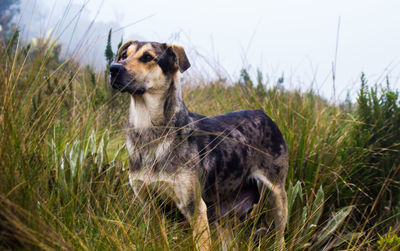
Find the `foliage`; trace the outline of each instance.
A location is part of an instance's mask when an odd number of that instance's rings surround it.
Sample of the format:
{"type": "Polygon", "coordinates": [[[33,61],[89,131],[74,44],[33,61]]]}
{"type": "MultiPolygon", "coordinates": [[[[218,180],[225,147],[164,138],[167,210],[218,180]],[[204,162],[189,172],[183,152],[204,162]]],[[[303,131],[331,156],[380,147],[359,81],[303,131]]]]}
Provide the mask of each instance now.
{"type": "Polygon", "coordinates": [[[110,64],[111,65],[112,62],[114,58],[114,53],[112,49],[111,42],[112,30],[111,28],[108,34],[107,43],[105,51],[105,56],[107,64],[107,70],[110,64]]]}
{"type": "Polygon", "coordinates": [[[288,223],[287,232],[290,238],[287,245],[293,250],[300,249],[309,248],[313,250],[324,250],[330,248],[339,246],[353,238],[360,235],[360,233],[348,233],[345,235],[337,234],[333,236],[336,231],[343,223],[352,210],[352,206],[343,208],[331,213],[331,217],[323,227],[320,222],[325,202],[325,195],[321,186],[318,190],[317,193],[312,202],[305,202],[305,200],[301,183],[298,181],[294,186],[290,182],[287,190],[288,196],[288,213],[290,217],[288,223]],[[310,207],[305,205],[312,205],[310,207]]]}
{"type": "Polygon", "coordinates": [[[378,250],[385,251],[395,251],[400,249],[400,237],[396,235],[398,234],[393,233],[391,227],[386,235],[382,236],[379,235],[379,239],[377,243],[377,246],[378,250]]]}
{"type": "Polygon", "coordinates": [[[398,211],[400,198],[400,104],[399,93],[390,89],[389,81],[386,82],[386,87],[379,87],[377,86],[369,88],[366,80],[364,74],[361,75],[361,87],[358,99],[358,108],[356,111],[358,122],[352,129],[351,137],[354,147],[350,150],[352,155],[358,156],[357,167],[352,169],[349,178],[349,182],[356,185],[361,191],[356,198],[359,204],[364,217],[376,214],[380,216],[370,220],[367,226],[371,227],[375,223],[380,221],[398,211]]]}

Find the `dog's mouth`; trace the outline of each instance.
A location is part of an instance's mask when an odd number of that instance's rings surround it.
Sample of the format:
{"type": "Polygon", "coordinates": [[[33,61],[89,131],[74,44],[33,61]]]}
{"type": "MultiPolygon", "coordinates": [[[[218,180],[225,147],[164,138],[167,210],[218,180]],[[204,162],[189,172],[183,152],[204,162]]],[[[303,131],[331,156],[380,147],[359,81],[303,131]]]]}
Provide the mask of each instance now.
{"type": "Polygon", "coordinates": [[[111,75],[110,82],[110,83],[113,89],[115,89],[123,93],[126,92],[130,94],[142,94],[146,91],[145,90],[144,88],[138,88],[134,86],[136,86],[134,78],[127,81],[124,81],[117,77],[115,78],[112,76],[111,75]]]}
{"type": "Polygon", "coordinates": [[[131,94],[143,94],[146,90],[142,87],[138,87],[138,85],[135,79],[131,76],[130,75],[122,65],[118,64],[111,64],[110,69],[110,83],[113,89],[115,89],[121,92],[127,92],[131,94]]]}

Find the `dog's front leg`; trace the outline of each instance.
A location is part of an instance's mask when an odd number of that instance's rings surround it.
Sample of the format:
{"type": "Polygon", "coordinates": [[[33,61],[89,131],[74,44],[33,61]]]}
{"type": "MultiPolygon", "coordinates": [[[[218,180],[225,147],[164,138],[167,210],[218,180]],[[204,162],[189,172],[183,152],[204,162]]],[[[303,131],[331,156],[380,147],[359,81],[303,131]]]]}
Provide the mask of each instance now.
{"type": "Polygon", "coordinates": [[[196,244],[197,250],[211,250],[210,230],[209,227],[207,213],[207,208],[205,202],[201,199],[197,202],[192,202],[184,208],[181,209],[181,211],[185,216],[190,223],[192,227],[193,231],[193,239],[196,244]],[[194,208],[189,205],[193,203],[198,205],[194,208]]]}
{"type": "Polygon", "coordinates": [[[140,204],[142,208],[142,212],[143,216],[145,219],[146,220],[150,219],[150,204],[145,200],[149,197],[149,193],[147,184],[144,182],[140,180],[130,180],[130,184],[133,190],[135,195],[135,199],[138,199],[140,204]]]}
{"type": "Polygon", "coordinates": [[[192,220],[193,230],[193,238],[198,240],[200,250],[211,250],[211,245],[210,232],[207,214],[207,208],[205,202],[201,199],[200,199],[197,211],[194,215],[194,220],[192,220]]]}
{"type": "Polygon", "coordinates": [[[188,221],[192,227],[193,231],[193,239],[196,244],[197,249],[202,251],[205,250],[212,250],[211,245],[210,232],[207,214],[207,207],[201,196],[198,188],[201,186],[197,185],[195,189],[193,189],[193,184],[198,184],[198,182],[190,183],[186,183],[176,182],[175,191],[175,202],[178,208],[182,213],[188,221]],[[192,185],[183,187],[184,183],[192,185]]]}

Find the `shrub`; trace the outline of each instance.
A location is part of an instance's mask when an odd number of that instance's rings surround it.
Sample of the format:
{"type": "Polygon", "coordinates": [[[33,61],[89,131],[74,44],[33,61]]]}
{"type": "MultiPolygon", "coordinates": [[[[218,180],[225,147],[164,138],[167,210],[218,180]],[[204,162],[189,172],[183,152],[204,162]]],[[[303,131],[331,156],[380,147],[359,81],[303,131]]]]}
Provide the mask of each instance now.
{"type": "Polygon", "coordinates": [[[388,79],[385,87],[369,87],[363,73],[361,79],[361,87],[357,103],[356,115],[358,121],[353,128],[351,133],[352,144],[348,149],[348,154],[358,159],[352,169],[351,168],[348,182],[354,184],[358,191],[356,198],[353,198],[360,210],[360,215],[357,217],[363,217],[368,223],[369,227],[391,215],[398,208],[400,200],[400,106],[399,92],[391,90],[388,79]]]}

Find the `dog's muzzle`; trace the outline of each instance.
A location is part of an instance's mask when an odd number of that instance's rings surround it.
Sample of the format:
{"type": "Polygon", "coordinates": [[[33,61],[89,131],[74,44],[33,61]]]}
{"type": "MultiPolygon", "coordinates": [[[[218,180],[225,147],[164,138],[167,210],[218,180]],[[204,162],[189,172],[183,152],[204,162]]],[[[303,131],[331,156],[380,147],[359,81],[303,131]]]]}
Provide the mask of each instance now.
{"type": "Polygon", "coordinates": [[[113,88],[122,92],[127,92],[132,94],[134,93],[139,94],[143,94],[145,90],[142,88],[138,88],[135,86],[135,82],[134,80],[127,71],[125,67],[123,65],[116,63],[112,63],[110,66],[110,83],[112,87],[113,88]]]}
{"type": "Polygon", "coordinates": [[[110,79],[110,83],[113,88],[118,90],[123,91],[124,87],[125,89],[129,83],[124,83],[124,76],[127,72],[125,67],[123,65],[114,63],[110,65],[110,73],[111,77],[110,79]]]}
{"type": "Polygon", "coordinates": [[[110,72],[112,76],[116,74],[120,74],[121,73],[126,72],[126,70],[124,66],[120,64],[112,63],[110,66],[110,72]]]}

